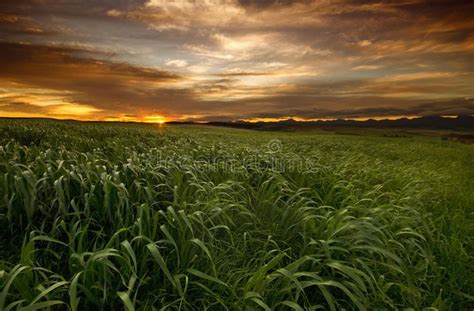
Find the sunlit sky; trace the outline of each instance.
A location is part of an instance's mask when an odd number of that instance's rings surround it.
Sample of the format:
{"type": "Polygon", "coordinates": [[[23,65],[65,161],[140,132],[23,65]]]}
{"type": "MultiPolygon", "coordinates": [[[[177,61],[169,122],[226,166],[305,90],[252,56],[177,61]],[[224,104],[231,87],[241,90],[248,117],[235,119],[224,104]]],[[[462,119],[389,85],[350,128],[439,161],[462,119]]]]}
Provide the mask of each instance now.
{"type": "Polygon", "coordinates": [[[405,116],[474,114],[474,1],[438,0],[396,0],[390,1],[348,0],[98,0],[0,0],[0,117],[41,117],[158,122],[166,120],[206,121],[299,119],[304,120],[344,118],[391,118],[405,116]]]}

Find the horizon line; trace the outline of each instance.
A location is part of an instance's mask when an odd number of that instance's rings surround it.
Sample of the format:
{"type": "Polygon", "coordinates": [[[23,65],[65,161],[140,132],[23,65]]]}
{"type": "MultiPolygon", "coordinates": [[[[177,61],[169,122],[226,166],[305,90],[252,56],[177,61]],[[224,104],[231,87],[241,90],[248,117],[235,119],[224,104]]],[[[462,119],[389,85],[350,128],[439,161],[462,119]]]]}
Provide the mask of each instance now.
{"type": "Polygon", "coordinates": [[[61,118],[47,117],[10,117],[0,116],[0,119],[21,120],[41,120],[64,121],[99,123],[125,123],[148,124],[169,124],[176,123],[199,124],[222,123],[234,124],[237,123],[279,123],[291,121],[295,123],[335,122],[336,121],[350,121],[363,123],[369,121],[385,121],[410,120],[423,118],[436,117],[446,119],[457,119],[460,117],[474,117],[474,115],[466,114],[468,115],[438,115],[434,114],[432,115],[402,116],[395,116],[379,117],[375,116],[371,117],[337,118],[319,118],[305,119],[296,117],[278,118],[264,118],[246,119],[224,120],[182,120],[178,119],[174,120],[169,120],[157,122],[134,120],[110,120],[104,119],[100,120],[88,119],[61,118]]]}

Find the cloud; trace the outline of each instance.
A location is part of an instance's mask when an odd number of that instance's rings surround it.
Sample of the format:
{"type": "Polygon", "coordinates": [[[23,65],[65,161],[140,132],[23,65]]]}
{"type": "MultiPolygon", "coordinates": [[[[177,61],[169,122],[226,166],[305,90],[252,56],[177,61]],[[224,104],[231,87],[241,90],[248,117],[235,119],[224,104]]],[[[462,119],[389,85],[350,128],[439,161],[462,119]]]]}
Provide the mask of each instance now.
{"type": "Polygon", "coordinates": [[[384,107],[376,106],[363,108],[335,109],[322,108],[302,109],[289,109],[285,111],[277,112],[261,112],[242,114],[221,115],[216,117],[211,115],[206,115],[193,118],[189,118],[189,120],[199,121],[242,120],[268,119],[272,120],[292,118],[296,118],[302,120],[329,119],[380,117],[392,117],[441,115],[474,115],[474,99],[467,99],[461,98],[456,100],[434,102],[414,103],[407,107],[388,106],[384,107]]]}
{"type": "Polygon", "coordinates": [[[360,66],[356,66],[351,69],[354,70],[359,71],[368,70],[376,70],[381,68],[381,66],[375,65],[358,65],[360,66]]]}
{"type": "Polygon", "coordinates": [[[16,82],[32,87],[53,90],[67,90],[69,95],[67,100],[79,103],[86,103],[101,111],[120,111],[124,114],[128,111],[152,110],[158,102],[166,101],[169,106],[172,101],[170,97],[175,101],[181,95],[172,88],[184,78],[180,76],[163,70],[138,67],[123,63],[118,63],[90,58],[79,57],[84,51],[74,49],[22,44],[0,43],[0,79],[16,82]]]}
{"type": "Polygon", "coordinates": [[[188,64],[188,62],[184,60],[177,59],[175,60],[171,60],[167,62],[166,63],[167,66],[177,67],[179,68],[186,67],[188,64]]]}
{"type": "Polygon", "coordinates": [[[239,0],[238,3],[242,6],[246,7],[267,8],[273,6],[289,6],[298,3],[307,3],[310,1],[306,0],[239,0]]]}
{"type": "Polygon", "coordinates": [[[30,0],[2,0],[0,4],[0,100],[0,114],[32,113],[61,116],[71,113],[81,118],[104,118],[141,119],[151,115],[164,115],[174,118],[194,117],[211,119],[262,116],[292,116],[311,117],[414,113],[470,111],[471,102],[461,100],[474,96],[474,25],[471,12],[474,8],[472,1],[444,0],[402,0],[398,1],[356,0],[295,1],[287,0],[202,0],[94,0],[78,1],[30,0]]]}
{"type": "Polygon", "coordinates": [[[463,74],[462,73],[454,72],[417,72],[413,73],[403,74],[392,75],[379,79],[379,81],[388,82],[413,81],[416,80],[446,79],[451,78],[458,76],[463,74]]]}
{"type": "Polygon", "coordinates": [[[39,35],[43,36],[55,34],[61,31],[56,27],[48,27],[43,25],[37,21],[33,18],[28,16],[24,16],[15,14],[2,12],[0,10],[0,34],[7,35],[39,35]]]}
{"type": "Polygon", "coordinates": [[[218,75],[225,77],[233,77],[252,76],[268,76],[273,74],[270,72],[266,72],[250,71],[246,71],[239,69],[235,70],[229,70],[224,72],[218,75]]]}
{"type": "Polygon", "coordinates": [[[0,65],[2,69],[0,76],[23,82],[27,81],[32,84],[37,84],[48,83],[61,85],[63,83],[71,84],[72,81],[91,85],[103,83],[126,82],[140,81],[156,83],[174,82],[182,78],[175,74],[166,71],[134,66],[124,63],[117,63],[91,58],[84,58],[79,56],[84,54],[87,55],[90,51],[78,49],[25,44],[21,44],[0,42],[0,65]]]}
{"type": "Polygon", "coordinates": [[[75,103],[64,103],[45,105],[47,106],[38,105],[26,102],[15,102],[3,103],[0,100],[0,112],[3,116],[32,117],[52,117],[64,119],[68,118],[72,119],[90,115],[90,114],[99,112],[99,110],[91,106],[75,103]]]}
{"type": "Polygon", "coordinates": [[[32,103],[18,102],[13,102],[9,103],[0,103],[0,111],[7,112],[20,112],[24,113],[43,114],[48,112],[47,108],[31,104],[32,103]]]}

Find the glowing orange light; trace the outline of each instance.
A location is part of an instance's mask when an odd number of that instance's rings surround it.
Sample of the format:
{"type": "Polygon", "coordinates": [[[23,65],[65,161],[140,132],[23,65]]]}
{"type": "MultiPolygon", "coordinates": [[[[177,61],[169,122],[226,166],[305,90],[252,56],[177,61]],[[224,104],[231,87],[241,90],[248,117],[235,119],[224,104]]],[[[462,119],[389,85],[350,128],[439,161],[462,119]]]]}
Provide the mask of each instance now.
{"type": "Polygon", "coordinates": [[[152,115],[154,116],[147,116],[144,118],[144,122],[151,123],[165,124],[164,123],[168,120],[165,117],[157,115],[152,115]]]}

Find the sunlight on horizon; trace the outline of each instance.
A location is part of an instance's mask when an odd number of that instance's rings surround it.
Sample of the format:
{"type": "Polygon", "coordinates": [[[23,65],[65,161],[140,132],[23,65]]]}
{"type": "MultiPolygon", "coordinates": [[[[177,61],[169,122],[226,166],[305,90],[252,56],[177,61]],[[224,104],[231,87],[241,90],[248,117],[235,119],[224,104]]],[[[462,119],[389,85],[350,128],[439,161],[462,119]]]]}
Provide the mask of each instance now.
{"type": "Polygon", "coordinates": [[[362,4],[352,0],[305,1],[299,0],[163,0],[121,1],[97,0],[84,2],[43,0],[7,1],[0,1],[0,116],[26,116],[65,119],[162,123],[173,120],[214,121],[270,121],[290,118],[301,121],[347,119],[393,119],[399,116],[474,115],[474,38],[472,25],[474,2],[441,0],[432,5],[425,0],[393,1],[367,0],[362,4]]]}

